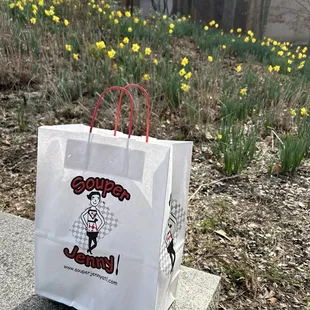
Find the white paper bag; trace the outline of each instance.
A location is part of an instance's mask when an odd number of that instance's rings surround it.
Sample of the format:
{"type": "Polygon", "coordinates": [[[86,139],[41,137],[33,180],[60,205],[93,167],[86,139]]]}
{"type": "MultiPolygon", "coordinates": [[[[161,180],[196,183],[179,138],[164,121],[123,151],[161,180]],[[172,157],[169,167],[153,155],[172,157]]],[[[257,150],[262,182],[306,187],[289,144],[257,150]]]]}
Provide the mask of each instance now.
{"type": "MultiPolygon", "coordinates": [[[[186,210],[192,146],[192,142],[164,141],[150,138],[147,144],[144,137],[126,136],[120,133],[115,136],[113,131],[94,129],[90,135],[90,127],[82,125],[61,125],[39,127],[38,143],[37,181],[35,235],[35,293],[82,310],[98,309],[103,310],[168,310],[175,298],[184,242],[186,221],[186,210]]],[[[125,88],[118,88],[127,93],[125,88]]]]}

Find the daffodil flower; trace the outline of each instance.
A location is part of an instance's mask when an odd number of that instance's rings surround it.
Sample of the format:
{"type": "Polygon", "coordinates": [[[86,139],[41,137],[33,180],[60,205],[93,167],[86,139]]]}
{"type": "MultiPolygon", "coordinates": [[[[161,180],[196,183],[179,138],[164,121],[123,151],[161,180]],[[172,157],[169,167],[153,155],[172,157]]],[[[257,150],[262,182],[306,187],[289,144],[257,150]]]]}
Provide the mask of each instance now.
{"type": "Polygon", "coordinates": [[[132,47],[133,52],[138,52],[140,48],[141,47],[137,44],[133,44],[132,47]]]}
{"type": "Polygon", "coordinates": [[[187,65],[189,61],[187,57],[184,57],[181,62],[181,65],[185,67],[187,65]]]}
{"type": "Polygon", "coordinates": [[[181,88],[184,92],[188,92],[190,88],[190,86],[184,83],[181,84],[181,88]]]}
{"type": "Polygon", "coordinates": [[[150,75],[148,74],[144,74],[143,76],[143,80],[148,81],[150,80],[150,75]]]}

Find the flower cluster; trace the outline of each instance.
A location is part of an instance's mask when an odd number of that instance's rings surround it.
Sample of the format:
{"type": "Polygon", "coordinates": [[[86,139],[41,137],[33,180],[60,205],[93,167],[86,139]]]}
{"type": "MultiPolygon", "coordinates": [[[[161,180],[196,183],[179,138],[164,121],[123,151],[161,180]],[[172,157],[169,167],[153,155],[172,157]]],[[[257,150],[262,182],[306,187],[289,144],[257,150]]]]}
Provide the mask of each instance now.
{"type": "Polygon", "coordinates": [[[181,88],[184,92],[188,92],[190,90],[190,86],[188,83],[192,76],[192,72],[190,71],[186,71],[187,66],[189,63],[189,61],[187,57],[184,57],[180,62],[182,67],[180,71],[179,72],[179,76],[182,78],[181,83],[181,88]]]}

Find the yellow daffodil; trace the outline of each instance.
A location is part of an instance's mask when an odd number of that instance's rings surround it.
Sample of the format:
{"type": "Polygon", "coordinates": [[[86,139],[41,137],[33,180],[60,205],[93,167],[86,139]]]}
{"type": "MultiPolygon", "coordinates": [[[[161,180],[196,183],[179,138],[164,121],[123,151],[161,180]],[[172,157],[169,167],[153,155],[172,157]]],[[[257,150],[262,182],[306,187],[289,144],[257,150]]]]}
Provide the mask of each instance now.
{"type": "Polygon", "coordinates": [[[242,66],[240,65],[239,64],[236,68],[237,73],[238,72],[241,72],[242,70],[242,66]]]}
{"type": "Polygon", "coordinates": [[[184,76],[186,73],[185,69],[183,67],[179,72],[180,77],[181,76],[184,76]]]}
{"type": "Polygon", "coordinates": [[[44,0],[39,0],[38,3],[39,6],[43,6],[44,4],[44,0]]]}
{"type": "Polygon", "coordinates": [[[145,55],[150,55],[152,51],[151,50],[148,46],[146,49],[145,47],[145,55]]]}
{"type": "Polygon", "coordinates": [[[277,65],[275,66],[274,67],[274,71],[279,72],[280,71],[280,67],[281,66],[277,65]]]}
{"type": "Polygon", "coordinates": [[[112,68],[116,70],[118,67],[116,63],[115,62],[112,66],[112,68]]]}
{"type": "Polygon", "coordinates": [[[24,8],[20,2],[17,2],[16,5],[19,9],[19,10],[23,11],[24,9],[24,8]]]}
{"type": "Polygon", "coordinates": [[[121,11],[117,11],[116,14],[120,19],[122,16],[122,12],[121,11]]]}
{"type": "Polygon", "coordinates": [[[144,74],[143,76],[143,80],[148,81],[150,80],[150,75],[148,74],[144,74]]]}
{"type": "Polygon", "coordinates": [[[265,42],[261,42],[261,46],[265,46],[266,43],[265,42]]]}
{"type": "Polygon", "coordinates": [[[139,18],[135,17],[133,21],[135,22],[133,23],[139,23],[139,18]]]}
{"type": "Polygon", "coordinates": [[[292,64],[294,62],[290,59],[288,59],[288,64],[292,64]]]}
{"type": "Polygon", "coordinates": [[[187,19],[184,15],[182,18],[182,21],[186,21],[187,19]]]}
{"type": "Polygon", "coordinates": [[[289,66],[287,69],[288,72],[291,72],[291,68],[289,66]]]}
{"type": "Polygon", "coordinates": [[[96,46],[98,49],[102,49],[106,48],[105,42],[103,41],[99,41],[101,42],[96,42],[96,46]]]}
{"type": "Polygon", "coordinates": [[[64,25],[67,26],[69,25],[69,21],[66,19],[64,19],[64,25]]]}
{"type": "Polygon", "coordinates": [[[244,42],[249,42],[250,38],[249,37],[245,37],[244,42]]]}
{"type": "Polygon", "coordinates": [[[225,50],[227,48],[226,45],[222,45],[222,49],[225,50]]]}
{"type": "Polygon", "coordinates": [[[147,21],[145,19],[143,22],[144,27],[147,23],[147,21]]]}
{"type": "Polygon", "coordinates": [[[65,47],[66,50],[70,52],[72,51],[72,46],[70,44],[66,44],[65,47]]]}
{"type": "Polygon", "coordinates": [[[169,27],[170,29],[174,29],[175,27],[176,26],[172,23],[170,23],[169,27]]]}
{"type": "Polygon", "coordinates": [[[300,64],[297,68],[300,70],[304,68],[304,65],[302,64],[300,64]]]}
{"type": "Polygon", "coordinates": [[[173,33],[173,30],[171,29],[169,29],[168,33],[171,34],[173,33]]]}
{"type": "Polygon", "coordinates": [[[189,61],[187,57],[184,57],[181,62],[182,67],[183,66],[186,66],[187,65],[189,61]]]}
{"type": "Polygon", "coordinates": [[[215,25],[215,28],[218,28],[219,26],[219,24],[217,22],[215,25]]]}
{"type": "Polygon", "coordinates": [[[218,140],[221,140],[223,138],[222,134],[218,134],[217,137],[218,140]]]}
{"type": "Polygon", "coordinates": [[[131,18],[131,13],[128,11],[126,11],[125,14],[125,16],[129,18],[130,16],[131,18]]]}
{"type": "Polygon", "coordinates": [[[54,15],[52,19],[55,23],[59,23],[60,18],[55,15],[54,15]]]}
{"type": "Polygon", "coordinates": [[[295,59],[296,56],[294,54],[291,56],[293,60],[294,59],[295,59]]]}
{"type": "Polygon", "coordinates": [[[216,24],[217,23],[213,20],[209,22],[209,25],[212,26],[216,24]]]}
{"type": "Polygon", "coordinates": [[[75,53],[73,53],[73,57],[75,60],[79,60],[79,55],[75,53]]]}
{"type": "Polygon", "coordinates": [[[153,59],[155,60],[153,61],[155,65],[158,65],[158,60],[157,59],[153,59]]]}
{"type": "Polygon", "coordinates": [[[283,56],[284,52],[282,51],[278,51],[277,54],[279,56],[283,56]]]}
{"type": "Polygon", "coordinates": [[[111,60],[112,59],[115,57],[116,52],[112,49],[108,51],[108,56],[111,60]]]}
{"type": "Polygon", "coordinates": [[[184,92],[188,92],[190,88],[190,86],[184,83],[181,84],[181,88],[184,92]]]}
{"type": "Polygon", "coordinates": [[[30,20],[31,23],[34,24],[36,23],[36,18],[32,17],[30,20]]]}
{"type": "Polygon", "coordinates": [[[167,15],[163,15],[163,19],[166,20],[167,19],[167,15]]]}
{"type": "Polygon", "coordinates": [[[50,11],[48,10],[44,10],[45,15],[50,16],[52,15],[50,11]]]}
{"type": "Polygon", "coordinates": [[[237,33],[241,33],[242,31],[241,27],[240,29],[239,27],[237,30],[237,33]]]}
{"type": "Polygon", "coordinates": [[[191,78],[192,77],[192,73],[190,72],[188,72],[188,73],[184,75],[184,78],[187,80],[191,78]]]}
{"type": "Polygon", "coordinates": [[[140,48],[141,47],[137,44],[133,44],[132,47],[133,52],[138,52],[140,48]]]}
{"type": "Polygon", "coordinates": [[[258,40],[256,38],[252,38],[251,42],[252,40],[252,43],[254,43],[258,40]]]}
{"type": "Polygon", "coordinates": [[[128,29],[129,34],[130,33],[134,30],[130,27],[128,29]]]}
{"type": "Polygon", "coordinates": [[[128,44],[130,40],[128,39],[130,38],[126,37],[123,39],[123,43],[128,44]]]}
{"type": "Polygon", "coordinates": [[[302,59],[303,55],[302,53],[298,53],[298,59],[302,59]]]}
{"type": "Polygon", "coordinates": [[[295,115],[296,117],[296,113],[295,109],[290,109],[290,115],[294,117],[295,115]]]}
{"type": "Polygon", "coordinates": [[[269,72],[272,72],[273,71],[273,67],[270,65],[268,68],[269,72]]]}
{"type": "Polygon", "coordinates": [[[114,19],[114,24],[119,24],[119,20],[118,19],[114,19]]]}
{"type": "Polygon", "coordinates": [[[119,45],[120,48],[123,49],[125,45],[121,42],[119,45]]]}
{"type": "Polygon", "coordinates": [[[206,25],[205,27],[204,25],[204,30],[207,31],[208,31],[209,27],[206,25]]]}
{"type": "Polygon", "coordinates": [[[209,63],[213,62],[213,57],[212,56],[208,56],[207,60],[209,61],[207,62],[211,62],[209,63]]]}
{"type": "Polygon", "coordinates": [[[234,33],[234,29],[230,29],[230,33],[233,34],[234,33]]]}
{"type": "Polygon", "coordinates": [[[15,6],[15,3],[10,3],[9,6],[12,10],[15,6]]]}
{"type": "Polygon", "coordinates": [[[244,96],[247,94],[247,89],[246,88],[243,88],[240,90],[240,94],[244,96]]]}
{"type": "Polygon", "coordinates": [[[303,107],[302,109],[301,107],[300,114],[302,116],[308,116],[308,115],[307,111],[305,107],[303,107]]]}

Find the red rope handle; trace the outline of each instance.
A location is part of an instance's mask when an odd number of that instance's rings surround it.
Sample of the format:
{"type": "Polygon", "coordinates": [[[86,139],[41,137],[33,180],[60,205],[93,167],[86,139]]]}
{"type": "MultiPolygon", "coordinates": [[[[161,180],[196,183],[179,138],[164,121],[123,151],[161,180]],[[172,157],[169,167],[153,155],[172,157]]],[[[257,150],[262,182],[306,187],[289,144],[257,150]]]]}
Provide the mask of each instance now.
{"type": "MultiPolygon", "coordinates": [[[[117,129],[119,117],[122,96],[124,92],[125,92],[128,97],[130,101],[130,113],[128,131],[128,138],[130,138],[131,133],[132,129],[133,119],[134,105],[133,98],[129,91],[123,87],[117,86],[112,86],[103,91],[99,98],[97,102],[93,113],[91,122],[90,127],[90,133],[92,133],[92,131],[97,114],[100,105],[102,100],[107,92],[112,90],[116,90],[116,89],[121,91],[121,95],[118,104],[117,112],[118,112],[116,123],[116,127],[115,128],[117,129]]],[[[114,132],[114,136],[116,136],[116,129],[114,132]]]]}
{"type": "MultiPolygon", "coordinates": [[[[139,85],[137,84],[127,84],[127,85],[123,87],[126,91],[128,87],[133,87],[138,89],[145,95],[147,104],[147,108],[146,127],[146,144],[148,141],[149,137],[150,125],[150,121],[151,105],[149,95],[145,89],[139,85]]],[[[115,137],[116,133],[118,125],[120,113],[120,108],[122,100],[123,93],[124,91],[122,90],[120,94],[120,98],[118,104],[118,106],[116,114],[116,119],[114,131],[114,135],[115,137]]]]}

